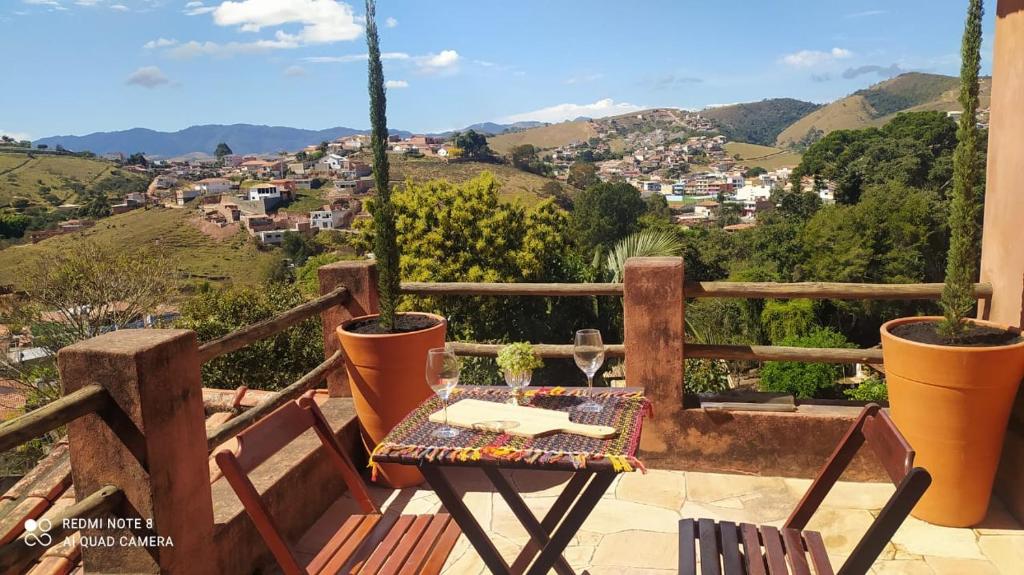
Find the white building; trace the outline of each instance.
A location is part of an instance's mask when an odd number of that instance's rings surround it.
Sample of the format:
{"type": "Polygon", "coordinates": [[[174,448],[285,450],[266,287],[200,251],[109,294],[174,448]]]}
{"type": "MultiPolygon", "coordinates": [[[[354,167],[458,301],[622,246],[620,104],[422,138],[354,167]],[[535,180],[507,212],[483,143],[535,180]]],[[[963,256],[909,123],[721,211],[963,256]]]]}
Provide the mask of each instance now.
{"type": "Polygon", "coordinates": [[[746,185],[735,191],[735,200],[739,202],[755,202],[760,199],[761,200],[769,199],[771,195],[771,188],[767,186],[762,186],[746,185]]]}
{"type": "Polygon", "coordinates": [[[325,230],[326,229],[339,229],[343,226],[345,210],[332,210],[330,206],[326,205],[319,210],[310,211],[310,224],[313,229],[325,230]]]}
{"type": "Polygon", "coordinates": [[[280,198],[281,196],[277,186],[270,184],[258,184],[248,189],[247,194],[247,200],[254,201],[271,198],[280,198]]]}
{"type": "Polygon", "coordinates": [[[231,190],[232,184],[231,180],[224,178],[208,178],[206,179],[200,180],[194,184],[193,189],[198,192],[205,195],[228,193],[231,190]]]}
{"type": "Polygon", "coordinates": [[[260,231],[255,234],[259,239],[262,244],[279,245],[283,242],[284,233],[288,230],[278,229],[274,229],[272,230],[260,231]]]}

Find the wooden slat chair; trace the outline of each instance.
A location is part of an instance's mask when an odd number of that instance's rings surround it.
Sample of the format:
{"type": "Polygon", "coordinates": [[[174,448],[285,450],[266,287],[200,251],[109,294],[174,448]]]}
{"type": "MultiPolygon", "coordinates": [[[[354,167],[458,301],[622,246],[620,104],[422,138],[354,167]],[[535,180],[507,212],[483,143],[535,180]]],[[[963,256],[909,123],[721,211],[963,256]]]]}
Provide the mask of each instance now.
{"type": "Polygon", "coordinates": [[[695,574],[698,542],[701,571],[704,575],[780,575],[785,574],[810,575],[812,566],[817,575],[834,575],[821,534],[803,529],[862,445],[867,444],[878,458],[897,489],[837,573],[841,575],[864,575],[931,483],[931,477],[925,469],[913,466],[914,452],[888,415],[876,404],[870,404],[863,410],[781,529],[773,527],[706,519],[685,519],[680,521],[679,542],[679,573],[695,574]]]}
{"type": "Polygon", "coordinates": [[[238,435],[236,448],[220,450],[214,458],[280,566],[285,575],[330,573],[389,574],[438,574],[461,533],[448,514],[424,515],[383,515],[371,499],[365,484],[350,459],[340,445],[316,403],[309,395],[283,406],[238,435]],[[303,566],[281,533],[247,474],[310,428],[315,430],[328,457],[337,469],[352,495],[364,513],[350,516],[308,564],[303,566]]]}

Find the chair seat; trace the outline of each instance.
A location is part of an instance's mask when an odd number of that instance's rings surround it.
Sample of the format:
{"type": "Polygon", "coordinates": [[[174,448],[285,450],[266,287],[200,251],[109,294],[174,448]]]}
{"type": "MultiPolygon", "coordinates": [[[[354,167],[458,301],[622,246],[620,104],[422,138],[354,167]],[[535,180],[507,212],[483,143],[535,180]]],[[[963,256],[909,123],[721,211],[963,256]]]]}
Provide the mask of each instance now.
{"type": "Polygon", "coordinates": [[[811,575],[812,571],[818,575],[834,575],[828,558],[821,535],[814,531],[791,529],[780,529],[770,526],[759,526],[747,523],[719,522],[709,519],[683,519],[679,525],[679,574],[696,574],[698,539],[701,570],[702,575],[811,575]]]}
{"type": "Polygon", "coordinates": [[[392,515],[370,514],[350,516],[309,564],[306,569],[309,574],[364,574],[368,575],[415,574],[435,574],[439,573],[460,534],[460,529],[447,513],[432,515],[392,515]]]}

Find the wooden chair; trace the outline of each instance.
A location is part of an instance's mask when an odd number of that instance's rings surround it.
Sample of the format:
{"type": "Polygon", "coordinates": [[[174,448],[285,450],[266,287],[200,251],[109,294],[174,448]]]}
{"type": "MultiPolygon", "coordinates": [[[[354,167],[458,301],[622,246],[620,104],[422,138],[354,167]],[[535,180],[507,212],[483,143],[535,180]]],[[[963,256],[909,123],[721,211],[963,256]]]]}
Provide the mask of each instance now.
{"type": "Polygon", "coordinates": [[[931,483],[931,477],[925,469],[913,466],[914,452],[888,415],[876,404],[870,404],[863,410],[782,528],[704,519],[685,519],[680,522],[679,541],[679,573],[696,574],[697,540],[703,575],[741,575],[778,575],[783,574],[810,575],[812,565],[817,575],[834,575],[821,535],[816,532],[803,529],[862,445],[867,444],[878,458],[897,489],[839,570],[839,575],[864,575],[931,483]]]}
{"type": "Polygon", "coordinates": [[[285,575],[331,573],[388,574],[439,573],[460,534],[457,524],[446,514],[411,516],[383,515],[371,499],[365,484],[350,459],[340,445],[320,410],[309,395],[283,406],[238,435],[236,448],[220,450],[214,458],[280,566],[285,575]],[[301,565],[291,547],[285,540],[247,474],[310,428],[314,429],[322,443],[327,456],[336,468],[364,513],[350,516],[308,565],[301,565]]]}

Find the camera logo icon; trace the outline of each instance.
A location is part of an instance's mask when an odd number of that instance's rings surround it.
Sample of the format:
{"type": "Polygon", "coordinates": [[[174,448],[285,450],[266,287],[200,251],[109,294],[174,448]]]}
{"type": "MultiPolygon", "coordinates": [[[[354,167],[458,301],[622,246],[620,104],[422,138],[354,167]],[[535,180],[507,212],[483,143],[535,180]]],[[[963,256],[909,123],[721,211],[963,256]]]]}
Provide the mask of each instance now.
{"type": "Polygon", "coordinates": [[[30,519],[26,520],[24,524],[25,532],[24,540],[26,545],[32,547],[38,545],[47,547],[53,543],[53,537],[48,533],[52,528],[52,524],[50,520],[45,518],[40,520],[30,519]]]}

